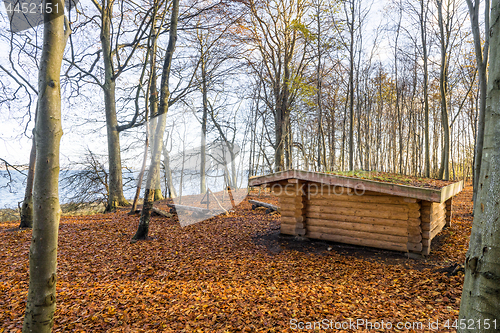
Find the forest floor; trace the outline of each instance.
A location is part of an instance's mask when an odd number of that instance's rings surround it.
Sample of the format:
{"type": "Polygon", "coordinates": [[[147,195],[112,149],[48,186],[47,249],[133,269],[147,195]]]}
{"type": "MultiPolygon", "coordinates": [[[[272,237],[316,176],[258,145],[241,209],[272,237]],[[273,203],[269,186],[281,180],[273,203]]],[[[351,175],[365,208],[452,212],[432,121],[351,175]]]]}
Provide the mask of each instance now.
{"type": "MultiPolygon", "coordinates": [[[[467,186],[454,200],[452,227],[443,231],[433,242],[431,255],[425,259],[409,259],[402,253],[325,242],[300,240],[279,234],[279,214],[267,215],[260,209],[253,211],[246,200],[229,216],[215,218],[182,228],[176,218],[153,217],[150,226],[151,240],[130,244],[138,224],[138,215],[127,215],[126,211],[86,216],[66,216],[62,218],[59,233],[57,299],[54,332],[287,332],[301,323],[324,321],[334,329],[315,331],[354,331],[348,324],[363,320],[393,325],[394,331],[437,332],[456,331],[452,326],[458,315],[464,272],[449,274],[444,271],[454,263],[463,264],[467,248],[472,220],[471,187],[467,186]],[[416,329],[395,330],[397,323],[403,323],[416,329]],[[335,329],[343,324],[345,329],[335,329]]],[[[21,330],[28,285],[28,259],[31,231],[16,229],[18,221],[0,224],[0,332],[16,332],[21,330]]],[[[264,195],[257,199],[273,203],[276,199],[264,195]]],[[[372,331],[361,325],[356,332],[372,331]]]]}

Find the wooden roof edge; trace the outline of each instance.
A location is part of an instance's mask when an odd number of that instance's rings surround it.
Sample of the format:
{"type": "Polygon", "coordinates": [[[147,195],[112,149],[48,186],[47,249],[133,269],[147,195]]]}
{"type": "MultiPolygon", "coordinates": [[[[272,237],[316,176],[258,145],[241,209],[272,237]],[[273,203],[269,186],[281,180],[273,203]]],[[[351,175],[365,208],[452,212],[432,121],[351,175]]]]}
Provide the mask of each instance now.
{"type": "Polygon", "coordinates": [[[460,192],[463,188],[463,181],[448,185],[439,190],[429,189],[406,185],[394,184],[371,180],[349,177],[324,173],[296,170],[288,170],[261,176],[254,176],[249,179],[249,186],[256,186],[275,183],[286,180],[291,179],[314,182],[330,185],[347,187],[359,190],[370,191],[411,198],[435,202],[443,202],[460,192]]]}
{"type": "Polygon", "coordinates": [[[464,180],[461,180],[461,181],[448,185],[444,187],[440,190],[441,192],[441,198],[440,202],[443,202],[454,196],[460,192],[461,192],[464,186],[464,180]]]}

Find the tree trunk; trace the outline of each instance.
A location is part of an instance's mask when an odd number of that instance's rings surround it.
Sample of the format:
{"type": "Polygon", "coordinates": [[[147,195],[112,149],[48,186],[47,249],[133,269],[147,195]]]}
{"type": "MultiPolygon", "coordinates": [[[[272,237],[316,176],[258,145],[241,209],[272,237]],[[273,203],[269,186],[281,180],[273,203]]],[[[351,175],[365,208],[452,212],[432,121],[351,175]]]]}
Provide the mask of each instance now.
{"type": "MultiPolygon", "coordinates": [[[[500,26],[493,24],[490,30],[491,46],[491,53],[485,117],[484,145],[476,200],[474,204],[474,218],[469,248],[466,256],[464,285],[461,302],[459,318],[481,323],[484,331],[487,318],[492,326],[495,319],[497,329],[500,322],[500,265],[498,264],[500,256],[500,203],[497,199],[500,188],[500,84],[500,32],[500,26]]],[[[491,18],[492,22],[500,21],[500,1],[494,0],[491,6],[491,18]]],[[[478,331],[477,330],[459,329],[459,332],[478,331]]],[[[492,331],[499,330],[492,327],[492,331]]]]}
{"type": "Polygon", "coordinates": [[[317,166],[317,170],[320,171],[327,168],[326,163],[326,155],[325,138],[323,128],[323,116],[322,79],[322,49],[321,45],[322,41],[321,19],[321,7],[318,1],[315,16],[316,14],[317,32],[317,53],[318,59],[316,71],[317,89],[317,97],[318,119],[318,139],[317,166]]]}
{"type": "Polygon", "coordinates": [[[283,121],[284,116],[282,110],[278,107],[276,111],[275,120],[275,159],[274,163],[276,172],[282,171],[285,169],[284,152],[284,144],[285,140],[284,133],[285,131],[284,126],[284,119],[283,121]]]}
{"type": "MultiPolygon", "coordinates": [[[[177,38],[177,27],[179,8],[179,0],[173,0],[169,34],[169,41],[166,52],[162,74],[161,87],[161,96],[158,115],[158,119],[155,131],[151,155],[151,163],[148,172],[148,176],[144,198],[144,202],[137,233],[133,236],[133,240],[143,240],[148,238],[150,217],[154,199],[154,189],[155,177],[159,174],[160,166],[160,161],[163,144],[163,136],[166,124],[166,117],[168,110],[168,105],[170,93],[168,85],[171,66],[174,51],[177,38]]],[[[159,181],[157,185],[159,186],[159,181]]]]}
{"type": "MultiPolygon", "coordinates": [[[[32,238],[30,247],[29,266],[29,289],[22,332],[35,332],[40,333],[51,332],[52,328],[56,302],[56,279],[58,230],[61,213],[58,194],[59,165],[59,147],[62,134],[61,113],[60,73],[65,44],[70,31],[68,26],[64,30],[64,23],[65,17],[55,11],[44,14],[44,31],[43,44],[39,74],[39,93],[35,133],[36,149],[36,167],[34,181],[34,214],[32,238]]],[[[54,8],[54,3],[45,0],[42,6],[54,8]]],[[[63,8],[64,0],[58,4],[63,8]]]]}
{"type": "Polygon", "coordinates": [[[442,0],[437,0],[438,21],[440,30],[441,39],[440,43],[441,47],[440,82],[441,112],[441,116],[443,135],[443,142],[441,158],[441,166],[439,172],[439,178],[445,180],[449,180],[449,165],[450,145],[449,122],[448,118],[447,95],[448,75],[447,71],[448,65],[448,59],[447,52],[449,36],[447,30],[445,34],[442,4],[442,0]]]}
{"type": "Polygon", "coordinates": [[[486,100],[487,86],[487,74],[486,72],[488,60],[489,44],[489,18],[490,2],[489,0],[485,1],[485,19],[484,26],[485,36],[484,47],[481,46],[481,37],[479,19],[479,11],[480,1],[476,0],[472,4],[472,0],[467,0],[467,5],[468,5],[474,43],[477,67],[478,68],[480,92],[480,104],[478,116],[474,160],[473,191],[473,200],[474,202],[477,195],[477,186],[480,174],[484,136],[484,135],[486,100]]]}
{"type": "MultiPolygon", "coordinates": [[[[151,55],[150,62],[150,69],[151,67],[150,76],[151,80],[150,87],[150,112],[152,119],[151,133],[156,133],[157,120],[156,116],[158,113],[158,96],[157,81],[156,68],[157,46],[157,39],[158,33],[156,25],[156,17],[158,9],[158,1],[156,0],[154,2],[155,7],[153,12],[152,27],[151,55]]],[[[154,201],[160,200],[164,199],[160,186],[155,186],[154,191],[154,201]]],[[[158,172],[156,178],[154,181],[155,184],[160,184],[160,172],[158,172]]]]}
{"type": "Polygon", "coordinates": [[[113,211],[119,206],[129,205],[123,194],[122,170],[119,133],[117,129],[116,103],[115,96],[115,80],[112,59],[112,54],[110,36],[111,22],[111,18],[113,6],[113,1],[109,1],[106,6],[102,6],[102,24],[100,37],[103,53],[103,58],[105,73],[104,83],[102,87],[104,92],[106,123],[108,147],[109,183],[109,193],[106,211],[113,211]]]}
{"type": "MultiPolygon", "coordinates": [[[[150,127],[149,118],[149,111],[150,105],[146,99],[145,101],[145,132],[146,136],[144,145],[143,162],[138,177],[136,191],[131,208],[130,213],[135,213],[140,195],[143,180],[147,162],[148,151],[149,147],[150,127]]],[[[148,59],[151,59],[151,51],[155,50],[151,45],[151,43],[154,43],[154,39],[156,36],[155,23],[153,18],[152,26],[149,37],[148,44],[148,52],[146,52],[146,60],[140,77],[135,100],[136,112],[139,113],[140,106],[139,105],[139,100],[140,94],[142,90],[142,83],[144,76],[146,72],[147,62],[148,59]]],[[[151,69],[146,92],[146,95],[150,95],[152,99],[151,92],[152,77],[156,75],[151,69]]],[[[153,13],[153,17],[157,16],[156,15],[156,7],[153,13]]]]}
{"type": "MultiPolygon", "coordinates": [[[[33,224],[33,190],[34,178],[36,159],[36,148],[35,131],[33,131],[32,147],[30,154],[28,174],[26,183],[25,194],[23,202],[21,209],[21,219],[19,228],[32,228],[33,224]]],[[[35,117],[35,125],[36,123],[36,115],[35,117]]]]}
{"type": "Polygon", "coordinates": [[[142,186],[142,183],[146,166],[147,162],[148,149],[149,143],[149,126],[148,115],[146,111],[146,121],[145,125],[146,129],[146,137],[143,157],[143,161],[139,175],[137,184],[136,191],[130,213],[134,213],[137,208],[137,204],[139,199],[142,186]]]}
{"type": "Polygon", "coordinates": [[[398,56],[397,58],[398,50],[398,43],[401,26],[402,13],[400,11],[399,15],[399,19],[396,32],[395,43],[394,59],[395,79],[396,107],[398,128],[399,140],[398,139],[399,147],[399,174],[403,174],[403,138],[402,121],[401,108],[400,91],[398,83],[399,78],[398,75],[398,56]]]}
{"type": "Polygon", "coordinates": [[[163,147],[163,151],[165,170],[165,176],[167,180],[167,187],[170,199],[171,198],[176,198],[177,194],[174,186],[173,185],[172,171],[170,166],[170,162],[169,153],[166,148],[165,143],[164,143],[163,147]]]}
{"type": "Polygon", "coordinates": [[[353,136],[354,114],[354,52],[353,48],[354,40],[354,31],[352,26],[351,35],[350,56],[349,79],[349,149],[348,155],[349,157],[349,171],[354,171],[354,141],[353,136]]]}
{"type": "Polygon", "coordinates": [[[288,102],[289,96],[289,78],[290,72],[288,60],[285,60],[285,72],[281,89],[281,92],[277,98],[275,124],[276,139],[275,158],[275,165],[276,171],[282,171],[290,166],[290,152],[289,148],[290,114],[288,102]]]}
{"type": "Polygon", "coordinates": [[[428,178],[430,177],[430,152],[429,129],[429,109],[428,86],[428,65],[426,24],[427,22],[427,6],[424,6],[424,1],[421,1],[420,24],[421,32],[421,36],[423,55],[423,89],[424,117],[424,176],[428,178]]]}
{"type": "Polygon", "coordinates": [[[201,60],[202,89],[203,111],[202,121],[201,146],[200,180],[200,193],[203,194],[207,192],[206,185],[206,142],[207,128],[208,106],[208,93],[207,89],[205,61],[204,57],[205,55],[202,47],[201,55],[202,59],[201,60]]]}

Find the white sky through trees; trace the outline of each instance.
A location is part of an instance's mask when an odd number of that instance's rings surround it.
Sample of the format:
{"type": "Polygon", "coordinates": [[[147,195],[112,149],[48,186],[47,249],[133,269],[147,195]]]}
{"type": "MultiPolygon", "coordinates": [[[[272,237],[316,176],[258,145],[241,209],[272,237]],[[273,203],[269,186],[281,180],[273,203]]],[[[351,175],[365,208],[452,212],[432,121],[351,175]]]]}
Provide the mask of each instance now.
{"type": "MultiPolygon", "coordinates": [[[[86,105],[74,104],[70,106],[65,98],[64,90],[62,94],[62,123],[64,134],[61,140],[61,165],[65,166],[71,161],[75,162],[88,148],[97,154],[105,155],[107,150],[106,135],[104,119],[104,101],[102,91],[95,86],[92,93],[83,91],[83,94],[91,94],[93,101],[87,101],[86,105]],[[93,120],[88,124],[84,124],[87,114],[93,120]]],[[[27,126],[29,117],[26,110],[21,110],[14,105],[7,107],[3,104],[0,109],[0,155],[14,165],[27,165],[31,146],[31,132],[34,124],[32,120],[27,126]]],[[[370,18],[366,28],[366,48],[371,48],[370,39],[374,38],[373,34],[383,17],[380,13],[387,1],[381,0],[374,0],[371,7],[370,18]]],[[[8,20],[3,3],[0,8],[1,17],[0,30],[6,37],[10,34],[8,20]]],[[[190,130],[193,143],[197,142],[199,135],[193,133],[194,128],[201,127],[193,117],[187,124],[190,130]]],[[[0,52],[0,64],[4,64],[8,69],[8,47],[1,47],[0,52]]],[[[38,74],[36,68],[28,69],[31,83],[37,88],[36,81],[38,74]]],[[[121,137],[123,149],[129,144],[126,136],[131,136],[128,132],[125,136],[122,131],[121,137]]],[[[7,82],[11,79],[0,70],[0,76],[3,82],[7,82]]],[[[89,0],[83,0],[80,5],[90,5],[89,0]]],[[[175,106],[168,113],[175,113],[175,106]]],[[[143,130],[133,129],[129,132],[135,132],[143,130]]],[[[125,154],[125,165],[127,165],[127,154],[125,154]]],[[[178,36],[182,43],[182,33],[178,36]]],[[[382,40],[378,48],[385,44],[382,40]]],[[[132,136],[141,136],[138,132],[132,136]]],[[[136,153],[140,153],[141,147],[136,153]]],[[[130,154],[129,158],[136,154],[130,154]]]]}
{"type": "MultiPolygon", "coordinates": [[[[107,151],[106,135],[104,117],[104,102],[102,90],[95,85],[87,85],[80,91],[82,98],[67,99],[67,95],[71,87],[67,86],[63,88],[62,123],[64,134],[61,141],[61,164],[65,166],[72,162],[78,161],[88,148],[97,154],[105,155],[107,151]]],[[[363,34],[363,47],[364,59],[373,51],[373,62],[381,61],[390,74],[393,64],[394,33],[390,31],[396,20],[397,11],[385,8],[390,5],[401,1],[387,1],[377,0],[372,3],[363,34]],[[374,45],[377,30],[379,34],[374,45]]],[[[0,157],[4,158],[12,164],[27,164],[31,145],[31,132],[33,121],[27,125],[28,118],[26,109],[15,103],[6,106],[3,102],[0,106],[0,157]]],[[[167,124],[174,136],[181,137],[183,125],[189,129],[188,141],[194,146],[199,141],[200,125],[187,106],[176,105],[170,109],[167,124]]],[[[121,145],[124,152],[124,165],[136,168],[140,165],[140,156],[143,150],[139,143],[144,136],[143,127],[138,127],[121,133],[121,145]]],[[[8,46],[5,41],[9,34],[7,18],[3,4],[0,10],[3,19],[0,23],[1,41],[4,45],[0,50],[0,63],[8,68],[8,46]]],[[[250,103],[234,92],[227,91],[233,104],[227,109],[239,109],[243,115],[249,107],[250,103]]],[[[188,51],[181,31],[179,35],[179,43],[175,57],[187,58],[192,51],[188,51]]],[[[122,87],[128,88],[136,83],[136,79],[127,80],[127,74],[119,78],[117,84],[118,90],[122,87]]],[[[29,81],[36,87],[38,73],[36,67],[25,68],[26,76],[30,76],[29,81]]],[[[1,82],[12,90],[14,85],[8,76],[0,70],[1,82]]],[[[86,38],[94,38],[93,44],[94,49],[99,49],[98,30],[94,29],[95,35],[86,38]]],[[[196,109],[200,107],[201,99],[198,95],[189,100],[196,109]]],[[[120,124],[131,120],[131,110],[125,116],[118,115],[120,124]]],[[[414,38],[419,39],[419,29],[415,27],[409,32],[414,38]]],[[[252,81],[241,73],[234,81],[252,81]]],[[[123,90],[117,92],[117,108],[120,113],[119,96],[127,93],[123,90]]],[[[469,21],[465,20],[462,29],[466,32],[470,31],[469,21]]],[[[90,0],[82,0],[80,6],[90,6],[90,0]]],[[[83,38],[78,30],[74,36],[76,40],[83,38]]],[[[436,47],[432,46],[431,57],[435,55],[436,47]]],[[[363,2],[363,6],[370,6],[369,2],[363,2]]],[[[238,130],[243,132],[243,124],[238,130]]],[[[134,79],[138,75],[131,75],[134,79]]]]}

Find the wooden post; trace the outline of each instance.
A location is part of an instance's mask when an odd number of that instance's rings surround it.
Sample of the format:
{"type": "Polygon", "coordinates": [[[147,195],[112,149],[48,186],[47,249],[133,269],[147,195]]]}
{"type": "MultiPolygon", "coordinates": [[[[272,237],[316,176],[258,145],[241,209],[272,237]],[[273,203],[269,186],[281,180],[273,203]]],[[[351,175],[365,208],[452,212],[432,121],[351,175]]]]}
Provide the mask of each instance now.
{"type": "Polygon", "coordinates": [[[446,200],[446,219],[445,217],[446,222],[445,226],[447,227],[451,227],[452,211],[452,198],[448,198],[450,199],[446,200]]]}

